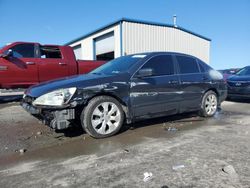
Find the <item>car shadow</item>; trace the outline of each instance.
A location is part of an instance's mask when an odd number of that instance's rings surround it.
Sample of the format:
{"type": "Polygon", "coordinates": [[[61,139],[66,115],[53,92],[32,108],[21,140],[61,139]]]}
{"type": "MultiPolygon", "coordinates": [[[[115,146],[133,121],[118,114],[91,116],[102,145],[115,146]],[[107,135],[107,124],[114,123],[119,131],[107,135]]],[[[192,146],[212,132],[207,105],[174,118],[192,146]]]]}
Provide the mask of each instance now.
{"type": "Polygon", "coordinates": [[[65,137],[69,137],[69,138],[81,136],[81,135],[86,134],[86,133],[81,126],[81,123],[79,121],[75,121],[70,124],[71,126],[69,128],[60,130],[55,130],[56,133],[60,133],[64,134],[65,137]]]}
{"type": "MultiPolygon", "coordinates": [[[[193,113],[187,113],[169,116],[159,117],[160,118],[155,118],[144,120],[139,121],[131,124],[124,124],[118,134],[118,135],[130,130],[141,128],[157,124],[162,124],[167,123],[171,124],[176,123],[182,124],[184,123],[188,123],[192,122],[192,123],[204,121],[204,119],[202,118],[196,118],[199,117],[197,114],[198,113],[191,112],[193,113]]],[[[84,134],[87,134],[83,129],[81,126],[81,123],[78,121],[74,122],[72,122],[71,127],[67,129],[60,130],[56,130],[56,133],[60,133],[62,134],[66,137],[71,137],[69,138],[80,136],[84,134]]]]}
{"type": "Polygon", "coordinates": [[[9,96],[0,96],[0,104],[8,103],[13,102],[20,102],[23,96],[24,95],[13,95],[9,96]]]}
{"type": "Polygon", "coordinates": [[[201,118],[196,118],[200,116],[197,115],[197,113],[192,112],[190,113],[186,113],[169,116],[159,117],[160,118],[155,118],[144,120],[139,121],[128,125],[129,124],[125,124],[125,126],[123,126],[120,132],[121,133],[126,131],[129,129],[136,129],[145,127],[157,124],[170,124],[168,125],[175,123],[180,123],[178,124],[193,122],[199,122],[204,120],[201,118]]]}

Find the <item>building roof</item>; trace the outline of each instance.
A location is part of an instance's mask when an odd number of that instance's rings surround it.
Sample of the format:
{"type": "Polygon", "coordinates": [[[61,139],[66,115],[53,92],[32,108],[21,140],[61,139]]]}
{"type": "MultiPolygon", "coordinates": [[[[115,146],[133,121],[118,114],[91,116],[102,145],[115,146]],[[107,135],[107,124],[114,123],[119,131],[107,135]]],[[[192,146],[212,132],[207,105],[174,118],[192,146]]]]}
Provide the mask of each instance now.
{"type": "Polygon", "coordinates": [[[196,33],[181,27],[175,27],[174,25],[162,23],[147,21],[140,20],[127,18],[122,18],[118,20],[108,24],[95,30],[84,35],[66,43],[65,45],[69,45],[73,43],[88,37],[99,32],[114,26],[115,25],[119,24],[123,22],[128,22],[144,24],[149,25],[160,26],[174,28],[188,33],[196,36],[205,40],[210,41],[212,40],[208,38],[196,33]]]}

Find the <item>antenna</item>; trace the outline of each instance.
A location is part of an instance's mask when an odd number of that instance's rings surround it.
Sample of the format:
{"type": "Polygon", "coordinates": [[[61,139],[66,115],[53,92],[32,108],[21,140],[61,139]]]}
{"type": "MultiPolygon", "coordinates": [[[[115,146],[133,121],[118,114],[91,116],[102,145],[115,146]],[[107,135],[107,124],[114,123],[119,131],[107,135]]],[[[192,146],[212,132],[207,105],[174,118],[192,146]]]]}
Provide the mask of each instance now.
{"type": "Polygon", "coordinates": [[[177,24],[177,15],[173,15],[173,23],[174,27],[178,27],[177,24]]]}

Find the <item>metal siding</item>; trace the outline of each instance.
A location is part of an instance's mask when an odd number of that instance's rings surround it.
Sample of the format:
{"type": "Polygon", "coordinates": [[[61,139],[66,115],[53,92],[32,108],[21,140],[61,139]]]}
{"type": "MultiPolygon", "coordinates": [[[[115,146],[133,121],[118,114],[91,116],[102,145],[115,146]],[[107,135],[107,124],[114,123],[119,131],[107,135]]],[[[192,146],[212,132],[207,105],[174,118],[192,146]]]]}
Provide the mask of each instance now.
{"type": "Polygon", "coordinates": [[[197,57],[204,61],[204,62],[209,63],[209,59],[210,41],[201,38],[181,30],[174,28],[167,27],[161,26],[148,25],[139,23],[123,22],[123,53],[128,55],[129,54],[145,52],[158,51],[165,51],[178,52],[192,55],[197,57]]]}

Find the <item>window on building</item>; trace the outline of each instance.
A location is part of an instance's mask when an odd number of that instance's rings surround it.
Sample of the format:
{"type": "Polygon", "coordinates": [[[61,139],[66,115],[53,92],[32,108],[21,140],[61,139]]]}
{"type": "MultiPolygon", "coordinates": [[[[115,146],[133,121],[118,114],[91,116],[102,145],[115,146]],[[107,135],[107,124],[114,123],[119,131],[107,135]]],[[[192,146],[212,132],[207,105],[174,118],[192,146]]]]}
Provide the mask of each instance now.
{"type": "Polygon", "coordinates": [[[50,46],[40,46],[40,54],[41,58],[62,58],[60,50],[58,47],[50,46]]]}
{"type": "Polygon", "coordinates": [[[182,74],[194,73],[198,73],[200,72],[199,69],[198,65],[195,59],[191,57],[183,56],[176,56],[179,66],[181,75],[182,74]]]}
{"type": "Polygon", "coordinates": [[[106,60],[106,61],[114,59],[115,39],[114,41],[114,32],[111,32],[101,36],[94,39],[94,55],[95,55],[94,59],[99,60],[106,60]]]}
{"type": "Polygon", "coordinates": [[[35,55],[34,50],[35,52],[34,44],[17,44],[17,45],[11,48],[11,49],[13,53],[13,57],[20,58],[33,58],[35,57],[34,53],[35,55]]]}
{"type": "Polygon", "coordinates": [[[167,75],[171,75],[174,74],[174,65],[173,60],[171,55],[158,55],[160,56],[156,56],[150,59],[142,68],[152,68],[153,70],[153,76],[167,75]]]}

